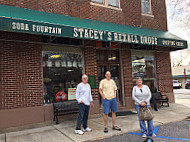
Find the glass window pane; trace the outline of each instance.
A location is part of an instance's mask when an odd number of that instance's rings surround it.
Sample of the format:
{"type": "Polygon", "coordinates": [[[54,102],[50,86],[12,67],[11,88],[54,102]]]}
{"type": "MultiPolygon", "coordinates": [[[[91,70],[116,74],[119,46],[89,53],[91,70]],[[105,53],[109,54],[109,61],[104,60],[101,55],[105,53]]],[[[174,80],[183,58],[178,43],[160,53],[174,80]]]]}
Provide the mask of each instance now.
{"type": "Polygon", "coordinates": [[[102,65],[98,67],[98,78],[99,82],[103,79],[105,78],[105,74],[107,70],[107,66],[103,65],[102,65]]]}
{"type": "Polygon", "coordinates": [[[150,4],[151,6],[150,0],[143,0],[141,1],[142,9],[142,13],[145,13],[150,14],[151,13],[151,9],[150,4]]]}
{"type": "Polygon", "coordinates": [[[93,2],[102,3],[103,5],[104,1],[105,0],[90,0],[93,2]]]}
{"type": "Polygon", "coordinates": [[[119,61],[119,56],[118,52],[111,51],[111,53],[109,50],[108,55],[108,61],[119,61]]]}
{"type": "Polygon", "coordinates": [[[50,51],[45,50],[42,52],[43,64],[43,90],[44,104],[56,102],[63,101],[71,100],[74,95],[73,96],[73,91],[75,89],[78,83],[80,83],[81,78],[82,74],[82,54],[69,52],[59,51],[60,50],[50,51]],[[71,90],[72,90],[72,91],[68,91],[71,90]]]}
{"type": "Polygon", "coordinates": [[[107,55],[105,51],[97,51],[97,60],[100,61],[106,61],[107,57],[107,55]]]}
{"type": "Polygon", "coordinates": [[[154,56],[150,56],[146,55],[147,56],[142,56],[136,55],[138,56],[133,55],[132,58],[132,74],[134,82],[134,84],[136,83],[135,80],[136,77],[141,77],[143,79],[143,83],[147,85],[148,85],[152,92],[153,91],[157,90],[157,81],[155,75],[156,74],[155,71],[155,63],[154,56]]]}
{"type": "Polygon", "coordinates": [[[113,6],[119,7],[119,0],[108,0],[108,5],[113,6]]]}

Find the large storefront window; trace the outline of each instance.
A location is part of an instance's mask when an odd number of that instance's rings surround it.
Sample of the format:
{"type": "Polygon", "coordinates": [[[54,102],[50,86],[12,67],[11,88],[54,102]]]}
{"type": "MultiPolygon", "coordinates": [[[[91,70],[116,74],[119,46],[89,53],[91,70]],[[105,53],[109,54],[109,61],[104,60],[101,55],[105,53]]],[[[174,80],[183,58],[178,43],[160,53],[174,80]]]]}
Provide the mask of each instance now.
{"type": "Polygon", "coordinates": [[[63,101],[73,100],[75,99],[75,95],[76,87],[81,80],[83,63],[82,62],[82,51],[80,48],[66,47],[49,47],[45,46],[47,47],[43,47],[42,58],[43,56],[43,83],[44,89],[43,94],[44,100],[44,104],[63,101]]]}
{"type": "Polygon", "coordinates": [[[157,91],[157,81],[156,76],[155,61],[155,57],[153,52],[143,51],[135,51],[133,52],[132,53],[132,73],[134,85],[135,85],[136,82],[135,81],[136,77],[141,77],[143,80],[143,84],[148,85],[151,91],[153,92],[157,91]]]}

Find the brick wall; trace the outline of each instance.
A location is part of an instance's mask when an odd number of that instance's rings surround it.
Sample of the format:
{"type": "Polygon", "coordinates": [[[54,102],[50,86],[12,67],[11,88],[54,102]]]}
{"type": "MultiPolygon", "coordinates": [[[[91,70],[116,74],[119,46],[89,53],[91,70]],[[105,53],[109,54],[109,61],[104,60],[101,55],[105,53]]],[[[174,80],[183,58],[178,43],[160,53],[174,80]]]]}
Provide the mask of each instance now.
{"type": "Polygon", "coordinates": [[[152,9],[154,17],[148,16],[142,16],[141,13],[141,0],[121,0],[121,5],[122,11],[105,8],[97,6],[94,6],[90,4],[91,0],[23,0],[0,0],[0,4],[2,4],[19,7],[31,9],[48,12],[52,13],[61,14],[77,17],[85,18],[94,20],[110,22],[119,24],[123,24],[141,27],[145,27],[163,30],[167,30],[166,12],[165,5],[165,0],[157,1],[159,0],[151,0],[152,2],[152,9]]]}
{"type": "Polygon", "coordinates": [[[123,73],[124,85],[125,101],[125,105],[127,109],[132,108],[134,107],[134,103],[132,99],[132,92],[133,86],[132,69],[132,63],[131,54],[130,45],[124,44],[122,44],[121,48],[124,50],[121,50],[121,54],[123,67],[123,73]]]}
{"type": "MultiPolygon", "coordinates": [[[[96,49],[93,48],[94,44],[88,41],[86,41],[85,44],[84,52],[85,62],[85,73],[88,75],[96,75],[97,79],[96,77],[96,83],[98,87],[98,69],[96,57],[96,49]]],[[[92,89],[92,95],[94,100],[98,100],[99,98],[99,96],[98,89],[92,89]]]]}
{"type": "Polygon", "coordinates": [[[124,83],[124,87],[125,97],[127,97],[131,96],[132,92],[133,85],[132,70],[132,62],[131,55],[130,44],[127,48],[127,44],[125,45],[123,45],[124,50],[121,51],[122,60],[123,68],[123,73],[124,83]]]}
{"type": "MultiPolygon", "coordinates": [[[[84,18],[121,24],[158,29],[163,30],[167,30],[166,12],[165,5],[165,1],[152,0],[152,6],[153,16],[141,16],[141,0],[121,0],[121,5],[122,11],[90,5],[90,0],[24,0],[26,1],[20,0],[0,0],[0,4],[2,4],[19,7],[31,9],[59,14],[62,14],[71,16],[84,18]]],[[[14,98],[21,98],[22,94],[25,93],[29,96],[38,89],[41,90],[36,86],[30,86],[29,82],[24,82],[24,80],[28,80],[33,81],[30,77],[30,73],[34,73],[35,79],[37,80],[36,84],[42,83],[42,78],[38,79],[37,77],[42,76],[41,68],[36,68],[40,64],[41,58],[41,50],[39,45],[35,44],[20,43],[8,42],[1,42],[1,52],[5,52],[7,57],[6,57],[1,54],[1,64],[6,67],[6,59],[10,60],[13,64],[14,69],[8,69],[11,71],[15,70],[23,75],[28,73],[28,76],[22,77],[16,74],[13,74],[14,78],[12,80],[19,85],[19,83],[27,85],[25,86],[19,86],[20,88],[13,91],[8,92],[8,86],[7,88],[2,84],[1,94],[7,93],[8,94],[14,94],[14,91],[19,91],[16,93],[21,95],[14,98]],[[30,67],[34,67],[35,71],[31,72],[29,68],[23,69],[27,62],[30,67]],[[31,60],[36,61],[36,63],[32,63],[31,60]],[[27,90],[31,90],[33,91],[24,92],[27,90]],[[33,55],[30,57],[27,55],[29,54],[33,55]]],[[[130,50],[122,52],[122,57],[124,65],[124,71],[126,71],[125,78],[125,94],[128,98],[132,88],[128,88],[132,84],[126,84],[132,82],[131,69],[131,58],[126,58],[131,56],[130,54],[130,50]]],[[[86,46],[85,51],[85,59],[86,67],[85,69],[87,74],[97,75],[97,65],[95,57],[96,57],[96,50],[86,46]]],[[[1,38],[13,39],[27,41],[25,40],[33,41],[37,41],[40,39],[39,36],[23,34],[14,34],[3,32],[0,33],[1,38]]],[[[93,89],[93,94],[94,99],[99,98],[97,90],[93,89]]],[[[4,100],[4,96],[0,95],[0,100],[4,100]]],[[[0,108],[5,108],[5,106],[0,103],[0,108]]],[[[5,75],[3,69],[0,75],[5,75]]],[[[43,102],[36,102],[38,103],[33,105],[39,105],[43,102]]],[[[16,104],[11,107],[19,107],[16,104]]],[[[21,103],[23,105],[20,107],[24,107],[25,105],[21,103]]],[[[162,57],[158,57],[159,59],[162,57]]],[[[29,104],[29,106],[33,104],[29,104]]],[[[42,101],[42,99],[39,100],[42,101]]]]}
{"type": "Polygon", "coordinates": [[[11,33],[5,32],[0,32],[0,40],[2,40],[0,43],[0,71],[1,69],[0,76],[1,76],[0,80],[1,84],[0,101],[0,109],[4,109],[19,108],[34,106],[41,106],[43,103],[43,99],[42,90],[43,92],[42,83],[42,61],[41,56],[42,58],[41,46],[37,44],[16,42],[12,41],[6,41],[1,39],[11,40],[15,40],[15,39],[19,40],[30,41],[38,41],[40,38],[34,35],[20,34],[11,33]]]}
{"type": "Polygon", "coordinates": [[[159,92],[160,90],[162,94],[164,94],[168,95],[171,102],[174,102],[173,85],[171,70],[171,66],[170,57],[169,51],[157,51],[156,54],[156,58],[157,72],[158,86],[159,92]]]}
{"type": "Polygon", "coordinates": [[[153,17],[151,16],[142,16],[141,21],[141,27],[152,28],[154,29],[165,30],[163,31],[167,30],[167,22],[166,18],[167,20],[166,9],[165,0],[151,0],[152,4],[152,9],[153,17]]]}

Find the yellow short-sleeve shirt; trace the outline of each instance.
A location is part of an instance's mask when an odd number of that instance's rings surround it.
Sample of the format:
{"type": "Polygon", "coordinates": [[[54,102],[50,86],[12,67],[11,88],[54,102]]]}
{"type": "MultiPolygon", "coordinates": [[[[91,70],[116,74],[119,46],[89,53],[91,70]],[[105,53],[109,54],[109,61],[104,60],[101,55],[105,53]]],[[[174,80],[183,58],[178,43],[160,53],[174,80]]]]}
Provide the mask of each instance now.
{"type": "Polygon", "coordinates": [[[115,81],[111,79],[110,80],[106,79],[102,79],[104,80],[101,80],[99,87],[102,91],[104,95],[105,98],[109,100],[113,99],[115,95],[115,90],[116,92],[117,88],[115,81]]]}

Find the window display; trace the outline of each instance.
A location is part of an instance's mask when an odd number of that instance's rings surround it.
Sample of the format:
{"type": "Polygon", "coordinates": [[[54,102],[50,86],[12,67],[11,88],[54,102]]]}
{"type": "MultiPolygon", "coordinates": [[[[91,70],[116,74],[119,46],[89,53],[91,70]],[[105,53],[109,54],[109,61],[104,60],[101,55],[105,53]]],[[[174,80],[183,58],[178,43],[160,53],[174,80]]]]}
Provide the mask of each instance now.
{"type": "Polygon", "coordinates": [[[154,54],[152,54],[134,53],[132,56],[132,73],[134,84],[135,86],[135,78],[137,77],[141,77],[143,80],[143,84],[144,84],[148,85],[152,92],[155,92],[157,89],[157,83],[155,67],[155,59],[154,54]]]}
{"type": "Polygon", "coordinates": [[[44,47],[43,50],[42,54],[43,62],[43,80],[44,92],[43,90],[44,104],[46,104],[56,102],[71,100],[75,99],[74,93],[75,95],[76,86],[80,83],[82,74],[82,49],[79,50],[77,47],[76,51],[74,47],[66,47],[68,48],[72,48],[72,50],[67,50],[66,48],[62,48],[62,47],[57,48],[52,47],[51,49],[49,48],[44,47]]]}

